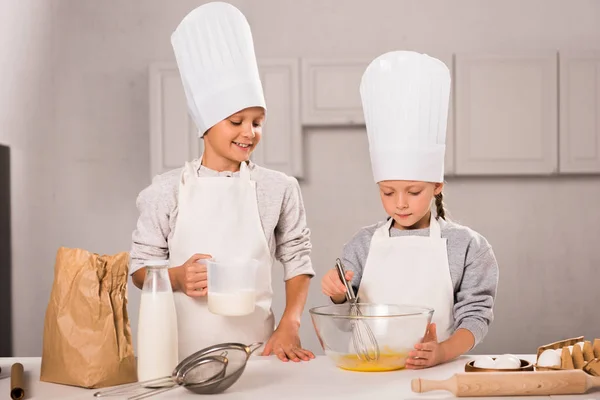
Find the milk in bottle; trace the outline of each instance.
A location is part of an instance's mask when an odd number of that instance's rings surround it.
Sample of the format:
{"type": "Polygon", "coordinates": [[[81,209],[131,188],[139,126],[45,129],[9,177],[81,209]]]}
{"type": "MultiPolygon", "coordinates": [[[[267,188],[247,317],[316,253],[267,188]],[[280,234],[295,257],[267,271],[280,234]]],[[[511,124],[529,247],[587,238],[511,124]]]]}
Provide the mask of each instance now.
{"type": "Polygon", "coordinates": [[[143,286],[140,305],[138,325],[138,357],[137,361],[138,371],[138,380],[142,381],[171,375],[178,362],[178,343],[176,311],[173,294],[168,272],[168,260],[146,261],[146,275],[143,286]]]}

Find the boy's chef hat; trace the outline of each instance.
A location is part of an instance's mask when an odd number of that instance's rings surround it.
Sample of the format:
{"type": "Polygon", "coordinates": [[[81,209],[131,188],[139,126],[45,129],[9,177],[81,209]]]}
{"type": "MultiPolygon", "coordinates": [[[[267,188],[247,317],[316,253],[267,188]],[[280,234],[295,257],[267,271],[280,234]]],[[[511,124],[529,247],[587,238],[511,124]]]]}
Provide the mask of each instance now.
{"type": "Polygon", "coordinates": [[[186,96],[189,111],[197,127],[200,138],[210,128],[227,117],[249,107],[259,106],[266,109],[266,105],[254,50],[253,40],[249,24],[243,14],[232,5],[222,2],[211,2],[196,8],[185,17],[171,36],[171,40],[186,96]]]}
{"type": "Polygon", "coordinates": [[[427,55],[409,51],[395,51],[381,55],[370,63],[363,75],[360,90],[368,137],[373,174],[376,182],[387,180],[408,180],[434,182],[443,182],[445,145],[451,79],[449,70],[443,62],[427,55]]]}

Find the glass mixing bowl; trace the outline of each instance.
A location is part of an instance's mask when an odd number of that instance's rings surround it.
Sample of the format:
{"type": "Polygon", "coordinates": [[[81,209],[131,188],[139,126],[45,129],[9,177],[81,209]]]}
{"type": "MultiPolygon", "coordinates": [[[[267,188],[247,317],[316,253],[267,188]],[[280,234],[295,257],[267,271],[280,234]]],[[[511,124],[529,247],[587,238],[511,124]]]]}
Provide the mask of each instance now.
{"type": "MultiPolygon", "coordinates": [[[[413,349],[415,344],[421,342],[434,313],[434,309],[415,305],[358,303],[362,316],[351,315],[350,303],[313,307],[309,311],[318,338],[325,353],[337,367],[347,370],[369,372],[391,371],[404,368],[408,353],[413,349]],[[364,329],[366,324],[372,331],[380,352],[379,359],[372,361],[366,361],[360,358],[353,343],[353,329],[364,329]]],[[[370,346],[369,338],[363,334],[363,341],[370,346]]]]}

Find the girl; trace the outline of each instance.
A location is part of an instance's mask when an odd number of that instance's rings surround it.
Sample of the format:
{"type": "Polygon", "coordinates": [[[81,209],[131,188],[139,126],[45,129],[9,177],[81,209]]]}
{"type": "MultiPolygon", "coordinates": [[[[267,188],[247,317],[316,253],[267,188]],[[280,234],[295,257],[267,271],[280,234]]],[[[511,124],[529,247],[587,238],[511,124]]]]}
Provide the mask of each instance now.
{"type": "MultiPolygon", "coordinates": [[[[406,363],[406,368],[424,368],[446,362],[468,351],[483,340],[493,319],[493,308],[498,282],[498,266],[491,247],[484,237],[468,228],[446,220],[442,194],[444,169],[445,138],[450,88],[450,73],[442,62],[429,56],[412,52],[400,51],[384,54],[373,61],[363,75],[360,91],[365,115],[373,174],[378,186],[383,207],[389,219],[363,228],[344,246],[341,259],[347,270],[346,279],[350,281],[362,302],[377,303],[404,303],[427,306],[434,309],[434,316],[422,343],[416,344],[406,363]]],[[[344,287],[335,269],[331,269],[322,279],[322,291],[336,303],[345,302],[344,287]]]]}
{"type": "Polygon", "coordinates": [[[155,177],[151,185],[140,193],[137,203],[140,214],[131,249],[131,271],[134,284],[141,289],[145,275],[144,263],[149,260],[169,259],[171,281],[174,292],[178,324],[179,360],[207,346],[222,342],[265,343],[263,355],[275,354],[282,360],[309,360],[315,356],[309,351],[302,349],[298,334],[300,319],[306,300],[310,279],[314,274],[309,256],[311,246],[300,189],[296,180],[281,173],[260,167],[248,160],[260,141],[266,108],[249,25],[240,11],[227,3],[216,2],[200,6],[185,17],[171,37],[190,112],[204,142],[204,151],[200,159],[186,163],[184,167],[155,177]],[[256,307],[254,313],[243,317],[228,317],[212,314],[207,307],[207,268],[196,261],[205,258],[226,258],[231,257],[259,260],[256,289],[256,307]],[[286,307],[276,331],[272,309],[271,268],[276,257],[285,268],[286,307]]]}

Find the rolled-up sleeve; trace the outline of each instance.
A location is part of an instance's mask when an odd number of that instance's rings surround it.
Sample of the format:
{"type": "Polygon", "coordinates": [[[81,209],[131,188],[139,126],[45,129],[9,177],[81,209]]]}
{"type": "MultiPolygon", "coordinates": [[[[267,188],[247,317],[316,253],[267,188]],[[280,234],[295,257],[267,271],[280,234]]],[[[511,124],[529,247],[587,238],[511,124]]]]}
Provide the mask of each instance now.
{"type": "Polygon", "coordinates": [[[313,269],[310,257],[312,246],[310,239],[310,231],[307,226],[305,210],[299,184],[297,180],[292,177],[288,177],[289,183],[285,191],[280,216],[275,230],[276,246],[276,257],[282,264],[284,268],[284,280],[288,280],[296,276],[303,275],[307,275],[314,277],[315,273],[313,269]]]}
{"type": "Polygon", "coordinates": [[[130,252],[130,275],[142,267],[147,260],[168,259],[169,255],[168,244],[168,238],[171,230],[170,225],[170,217],[176,202],[175,186],[167,184],[161,177],[156,177],[150,186],[141,191],[137,198],[136,203],[139,215],[135,229],[132,234],[132,244],[130,252]]]}
{"type": "Polygon", "coordinates": [[[456,295],[454,308],[455,328],[458,329],[462,328],[467,329],[474,335],[475,341],[474,347],[480,343],[486,335],[494,318],[493,309],[498,283],[499,274],[497,262],[492,248],[487,245],[483,248],[469,250],[475,255],[470,258],[468,253],[462,280],[456,295]]]}

